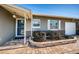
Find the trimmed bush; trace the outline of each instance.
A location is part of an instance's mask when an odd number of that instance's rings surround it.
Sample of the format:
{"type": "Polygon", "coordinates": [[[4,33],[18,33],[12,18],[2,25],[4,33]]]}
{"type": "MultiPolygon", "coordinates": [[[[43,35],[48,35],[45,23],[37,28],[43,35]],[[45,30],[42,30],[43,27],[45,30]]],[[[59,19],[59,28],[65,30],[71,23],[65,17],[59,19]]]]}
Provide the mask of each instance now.
{"type": "Polygon", "coordinates": [[[43,38],[44,34],[42,32],[38,31],[34,31],[33,34],[33,39],[32,37],[33,41],[39,42],[41,42],[45,41],[43,38]]]}

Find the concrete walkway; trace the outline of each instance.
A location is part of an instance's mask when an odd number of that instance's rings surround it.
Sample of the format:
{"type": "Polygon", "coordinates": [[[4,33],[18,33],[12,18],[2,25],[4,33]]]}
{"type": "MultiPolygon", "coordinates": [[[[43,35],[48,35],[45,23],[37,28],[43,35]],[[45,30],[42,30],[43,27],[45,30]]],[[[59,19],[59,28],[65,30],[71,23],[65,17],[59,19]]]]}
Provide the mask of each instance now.
{"type": "Polygon", "coordinates": [[[74,53],[79,53],[79,40],[75,43],[74,43],[62,45],[55,46],[43,48],[33,48],[26,46],[24,46],[20,48],[8,50],[4,50],[0,51],[0,54],[67,54],[71,53],[69,54],[74,53]]]}

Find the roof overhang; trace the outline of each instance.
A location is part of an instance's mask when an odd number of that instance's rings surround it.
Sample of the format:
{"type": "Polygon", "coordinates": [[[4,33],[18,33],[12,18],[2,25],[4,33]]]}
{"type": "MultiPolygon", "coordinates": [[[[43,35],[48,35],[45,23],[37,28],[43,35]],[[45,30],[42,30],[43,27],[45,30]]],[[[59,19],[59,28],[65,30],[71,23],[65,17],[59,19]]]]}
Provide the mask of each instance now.
{"type": "Polygon", "coordinates": [[[56,16],[50,15],[38,14],[32,14],[34,18],[34,16],[37,17],[41,17],[48,18],[59,19],[64,20],[62,19],[68,20],[79,21],[79,19],[78,18],[74,18],[61,16],[56,16]]]}
{"type": "Polygon", "coordinates": [[[11,13],[19,16],[30,18],[32,17],[31,14],[31,10],[22,8],[14,5],[8,4],[0,4],[0,6],[1,6],[7,10],[11,13]]]}

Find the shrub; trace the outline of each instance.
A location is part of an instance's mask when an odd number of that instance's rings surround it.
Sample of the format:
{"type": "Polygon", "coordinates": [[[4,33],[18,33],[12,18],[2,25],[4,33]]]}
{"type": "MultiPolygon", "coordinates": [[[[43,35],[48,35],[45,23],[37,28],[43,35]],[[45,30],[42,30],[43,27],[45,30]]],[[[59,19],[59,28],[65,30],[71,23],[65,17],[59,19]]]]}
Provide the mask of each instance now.
{"type": "Polygon", "coordinates": [[[32,37],[33,41],[39,42],[43,42],[45,40],[43,38],[44,34],[42,32],[38,31],[34,31],[33,34],[33,39],[32,37]]]}
{"type": "Polygon", "coordinates": [[[47,31],[46,36],[49,36],[46,38],[52,40],[53,39],[52,36],[52,31],[47,31]]]}

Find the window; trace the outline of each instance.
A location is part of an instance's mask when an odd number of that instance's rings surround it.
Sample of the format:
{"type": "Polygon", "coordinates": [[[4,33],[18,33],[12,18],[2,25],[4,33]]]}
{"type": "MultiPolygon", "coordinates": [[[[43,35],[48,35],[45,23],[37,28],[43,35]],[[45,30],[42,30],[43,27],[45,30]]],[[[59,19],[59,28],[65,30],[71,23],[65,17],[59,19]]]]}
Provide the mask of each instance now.
{"type": "Polygon", "coordinates": [[[48,20],[48,29],[51,30],[59,30],[60,28],[60,21],[58,20],[48,20]]]}
{"type": "Polygon", "coordinates": [[[40,28],[40,23],[41,25],[40,19],[33,19],[32,22],[32,28],[40,28]]]}

